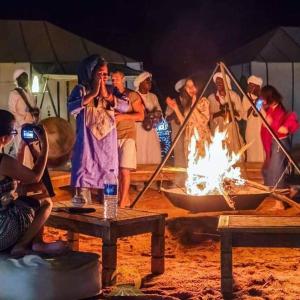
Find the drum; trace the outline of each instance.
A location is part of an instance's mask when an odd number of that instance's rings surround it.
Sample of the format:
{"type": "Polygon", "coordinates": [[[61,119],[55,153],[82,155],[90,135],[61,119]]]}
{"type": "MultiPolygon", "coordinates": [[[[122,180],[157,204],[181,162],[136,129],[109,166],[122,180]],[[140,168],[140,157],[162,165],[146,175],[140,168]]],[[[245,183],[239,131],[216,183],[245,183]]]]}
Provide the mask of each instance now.
{"type": "Polygon", "coordinates": [[[48,166],[51,167],[57,167],[62,165],[66,163],[70,157],[75,141],[75,133],[70,123],[64,119],[57,117],[51,117],[44,119],[40,122],[45,128],[47,132],[49,143],[48,166]]]}

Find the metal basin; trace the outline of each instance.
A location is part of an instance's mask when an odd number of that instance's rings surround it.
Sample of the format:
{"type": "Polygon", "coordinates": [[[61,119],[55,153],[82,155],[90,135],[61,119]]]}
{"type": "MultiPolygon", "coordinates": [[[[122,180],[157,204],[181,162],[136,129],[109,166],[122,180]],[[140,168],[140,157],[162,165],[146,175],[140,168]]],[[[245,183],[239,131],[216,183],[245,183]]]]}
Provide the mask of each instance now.
{"type": "MultiPolygon", "coordinates": [[[[193,196],[187,194],[180,188],[165,189],[163,188],[161,189],[170,201],[175,207],[181,208],[189,211],[196,212],[204,212],[227,211],[232,210],[227,203],[222,195],[215,195],[193,196]]],[[[242,192],[236,195],[229,195],[235,201],[235,210],[255,210],[261,203],[270,193],[262,190],[256,189],[258,190],[251,194],[242,193],[242,192]]]]}

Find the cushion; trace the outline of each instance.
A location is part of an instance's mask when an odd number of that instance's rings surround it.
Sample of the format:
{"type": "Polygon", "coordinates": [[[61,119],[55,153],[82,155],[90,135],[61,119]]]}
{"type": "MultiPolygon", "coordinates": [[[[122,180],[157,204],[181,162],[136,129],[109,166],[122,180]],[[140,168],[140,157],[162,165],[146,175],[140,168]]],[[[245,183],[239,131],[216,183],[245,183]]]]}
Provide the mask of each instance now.
{"type": "Polygon", "coordinates": [[[101,278],[99,257],[97,254],[84,252],[71,252],[63,256],[52,258],[45,258],[35,255],[27,255],[19,259],[14,259],[6,254],[0,254],[0,299],[13,300],[17,299],[28,300],[58,300],[79,299],[91,297],[100,293],[101,285],[101,278]]]}

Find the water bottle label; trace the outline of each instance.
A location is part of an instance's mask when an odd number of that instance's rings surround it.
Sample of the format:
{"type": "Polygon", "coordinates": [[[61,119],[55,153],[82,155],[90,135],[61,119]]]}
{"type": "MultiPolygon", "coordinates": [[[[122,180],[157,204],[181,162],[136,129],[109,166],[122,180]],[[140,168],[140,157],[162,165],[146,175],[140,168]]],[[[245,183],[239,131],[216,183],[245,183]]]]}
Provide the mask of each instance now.
{"type": "Polygon", "coordinates": [[[104,195],[111,195],[113,196],[118,195],[118,186],[115,184],[104,184],[104,195]]]}

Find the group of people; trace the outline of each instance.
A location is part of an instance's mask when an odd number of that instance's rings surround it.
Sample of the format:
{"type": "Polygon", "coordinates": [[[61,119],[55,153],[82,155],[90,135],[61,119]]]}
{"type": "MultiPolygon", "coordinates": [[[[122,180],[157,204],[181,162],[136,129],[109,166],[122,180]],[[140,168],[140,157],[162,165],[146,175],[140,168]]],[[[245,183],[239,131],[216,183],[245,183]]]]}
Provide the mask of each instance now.
{"type": "Polygon", "coordinates": [[[264,124],[261,117],[256,111],[251,104],[252,102],[267,122],[273,132],[288,151],[290,150],[290,135],[296,132],[299,126],[296,114],[288,112],[285,108],[282,102],[282,97],[275,87],[269,85],[263,86],[263,79],[253,75],[248,78],[247,83],[247,98],[245,95],[242,100],[238,94],[232,90],[231,83],[229,76],[225,75],[226,82],[229,92],[228,96],[226,92],[223,74],[218,72],[213,75],[213,80],[215,84],[215,92],[208,96],[208,98],[197,99],[197,90],[195,82],[190,78],[181,80],[175,85],[175,89],[179,92],[179,97],[176,99],[167,98],[168,109],[166,113],[172,125],[172,130],[173,136],[177,133],[179,128],[193,103],[197,100],[197,105],[192,115],[187,124],[183,140],[178,142],[175,148],[175,165],[186,165],[187,159],[187,147],[194,129],[198,130],[200,140],[198,143],[198,151],[199,155],[203,155],[203,143],[209,141],[216,128],[227,131],[227,137],[226,144],[229,150],[238,153],[245,141],[249,146],[246,155],[247,162],[263,162],[263,167],[262,172],[265,186],[286,187],[287,167],[288,163],[287,158],[274,138],[268,129],[264,124]],[[240,120],[246,120],[246,125],[245,136],[242,138],[240,120]],[[235,118],[234,123],[231,117],[235,118]]]}
{"type": "MultiPolygon", "coordinates": [[[[103,190],[105,176],[112,171],[119,179],[120,207],[130,206],[129,192],[131,171],[136,169],[137,163],[146,164],[158,164],[161,160],[160,141],[154,125],[146,126],[144,121],[150,114],[162,116],[162,110],[156,95],[151,93],[152,75],[148,72],[141,73],[134,81],[135,90],[127,89],[125,81],[125,75],[121,70],[109,73],[107,61],[99,55],[91,55],[82,61],[78,68],[78,83],[71,92],[67,102],[68,110],[76,119],[76,140],[72,154],[71,184],[75,189],[75,194],[88,202],[91,201],[91,189],[103,190]],[[106,84],[111,75],[111,85],[106,84]]],[[[188,145],[196,129],[200,138],[197,145],[199,155],[205,155],[205,143],[209,143],[216,128],[227,131],[226,144],[230,151],[239,152],[243,141],[238,124],[242,119],[246,120],[245,143],[252,143],[247,152],[247,161],[264,161],[263,176],[266,185],[282,187],[286,184],[284,175],[287,165],[286,157],[263,123],[261,117],[253,108],[250,101],[256,106],[282,144],[289,150],[289,138],[299,127],[296,114],[287,112],[282,103],[282,96],[272,85],[263,86],[262,79],[253,75],[248,78],[247,98],[241,99],[239,95],[232,90],[230,78],[219,72],[213,76],[216,91],[207,97],[198,98],[199,90],[195,81],[191,78],[182,79],[174,86],[179,95],[176,99],[166,98],[167,109],[165,114],[171,125],[173,140],[194,103],[195,108],[186,125],[185,130],[174,150],[175,165],[185,167],[187,163],[188,145]]],[[[36,100],[31,94],[28,88],[28,74],[23,70],[15,70],[14,77],[17,87],[9,94],[9,111],[0,110],[0,148],[2,149],[14,139],[18,155],[17,160],[5,154],[0,154],[0,251],[9,248],[14,255],[21,255],[32,249],[39,252],[56,253],[63,252],[67,245],[59,241],[46,245],[42,239],[43,226],[51,210],[51,200],[47,197],[40,200],[34,199],[21,194],[14,202],[15,181],[26,184],[39,182],[46,166],[48,148],[47,133],[36,132],[40,142],[39,154],[21,141],[20,131],[23,124],[37,122],[39,117],[36,100]]]]}

